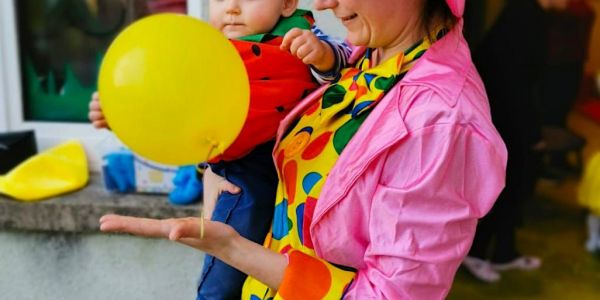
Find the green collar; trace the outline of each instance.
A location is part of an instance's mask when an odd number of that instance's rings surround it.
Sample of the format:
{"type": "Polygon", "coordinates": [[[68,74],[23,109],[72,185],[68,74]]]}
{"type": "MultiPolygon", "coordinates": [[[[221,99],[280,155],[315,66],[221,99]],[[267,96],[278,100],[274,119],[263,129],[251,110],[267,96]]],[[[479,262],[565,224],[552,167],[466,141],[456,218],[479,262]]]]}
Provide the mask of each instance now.
{"type": "Polygon", "coordinates": [[[312,25],[312,13],[307,10],[297,9],[291,16],[280,19],[271,32],[246,36],[238,38],[240,40],[254,42],[262,42],[271,39],[272,37],[283,36],[292,28],[310,29],[312,25]]]}

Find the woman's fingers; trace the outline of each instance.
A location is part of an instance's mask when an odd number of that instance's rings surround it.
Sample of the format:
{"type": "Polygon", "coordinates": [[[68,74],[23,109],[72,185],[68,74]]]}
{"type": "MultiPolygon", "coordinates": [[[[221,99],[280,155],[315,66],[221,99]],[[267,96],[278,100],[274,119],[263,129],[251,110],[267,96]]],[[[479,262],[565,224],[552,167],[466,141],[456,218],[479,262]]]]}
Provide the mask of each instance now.
{"type": "Polygon", "coordinates": [[[114,232],[129,233],[135,235],[147,237],[161,237],[168,238],[171,230],[171,224],[168,223],[168,220],[160,220],[114,215],[106,215],[100,218],[100,230],[106,232],[114,232]]]}
{"type": "Polygon", "coordinates": [[[199,239],[201,230],[200,225],[201,219],[191,217],[187,218],[169,219],[160,220],[116,215],[106,215],[100,218],[100,230],[106,232],[110,232],[127,233],[139,236],[150,237],[156,237],[167,238],[176,241],[180,241],[183,239],[199,239]]]}
{"type": "Polygon", "coordinates": [[[187,218],[159,220],[115,215],[106,215],[100,218],[100,230],[104,232],[127,233],[139,236],[146,237],[165,238],[204,251],[203,245],[205,244],[200,237],[200,218],[187,218]]]}
{"type": "Polygon", "coordinates": [[[115,215],[110,214],[100,218],[100,229],[104,232],[127,233],[144,237],[150,237],[165,238],[209,253],[213,253],[218,250],[229,245],[234,238],[240,235],[230,226],[220,222],[215,222],[194,217],[170,219],[159,220],[115,215]]]}

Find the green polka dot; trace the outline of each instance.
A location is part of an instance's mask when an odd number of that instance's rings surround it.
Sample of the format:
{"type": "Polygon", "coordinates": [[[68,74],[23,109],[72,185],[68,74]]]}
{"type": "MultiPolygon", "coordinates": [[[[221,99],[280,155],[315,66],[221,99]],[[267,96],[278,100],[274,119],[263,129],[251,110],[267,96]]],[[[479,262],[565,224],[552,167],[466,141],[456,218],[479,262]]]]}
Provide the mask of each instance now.
{"type": "Polygon", "coordinates": [[[380,77],[376,79],[375,83],[375,87],[380,90],[387,91],[397,82],[398,77],[395,75],[388,78],[384,77],[380,77]]]}
{"type": "Polygon", "coordinates": [[[425,54],[426,50],[427,49],[424,49],[420,51],[416,54],[415,55],[413,58],[413,60],[417,60],[419,58],[423,55],[425,54]]]}
{"type": "Polygon", "coordinates": [[[346,93],[346,91],[344,87],[340,85],[336,84],[327,89],[323,95],[322,108],[324,109],[329,107],[335,104],[342,102],[346,93]]]}
{"type": "Polygon", "coordinates": [[[333,145],[338,155],[340,154],[357,131],[360,126],[364,121],[369,114],[368,113],[364,113],[355,118],[351,119],[340,127],[335,133],[333,139],[333,145]]]}

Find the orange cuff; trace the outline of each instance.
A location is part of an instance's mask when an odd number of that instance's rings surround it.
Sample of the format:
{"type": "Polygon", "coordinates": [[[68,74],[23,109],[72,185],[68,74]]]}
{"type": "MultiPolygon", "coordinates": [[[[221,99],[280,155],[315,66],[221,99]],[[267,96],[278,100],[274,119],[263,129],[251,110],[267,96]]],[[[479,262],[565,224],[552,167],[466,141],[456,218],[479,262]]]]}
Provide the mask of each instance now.
{"type": "Polygon", "coordinates": [[[341,299],[346,288],[352,281],[355,275],[354,272],[343,270],[321,259],[302,253],[301,251],[293,250],[288,253],[289,263],[285,271],[283,280],[278,290],[278,293],[275,299],[283,299],[287,300],[302,299],[341,299]]]}

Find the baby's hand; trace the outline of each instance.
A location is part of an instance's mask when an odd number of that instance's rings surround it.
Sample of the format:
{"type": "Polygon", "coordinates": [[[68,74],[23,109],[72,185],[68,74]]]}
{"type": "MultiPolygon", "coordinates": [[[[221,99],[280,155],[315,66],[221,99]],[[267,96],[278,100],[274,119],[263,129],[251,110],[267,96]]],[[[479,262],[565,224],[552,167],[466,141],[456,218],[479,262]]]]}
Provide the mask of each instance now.
{"type": "Polygon", "coordinates": [[[286,33],[281,44],[280,48],[285,51],[289,51],[293,55],[299,58],[306,64],[310,64],[319,71],[324,72],[330,71],[334,65],[334,55],[333,50],[326,42],[322,41],[313,33],[309,30],[302,30],[298,28],[294,28],[286,33]]]}
{"type": "Polygon", "coordinates": [[[105,118],[100,104],[100,100],[97,92],[94,92],[92,96],[91,100],[89,104],[89,110],[88,117],[94,127],[98,129],[109,128],[105,118]]]}

